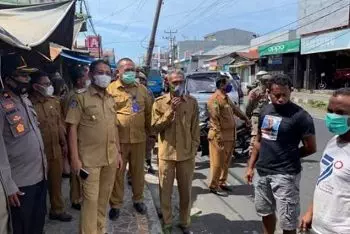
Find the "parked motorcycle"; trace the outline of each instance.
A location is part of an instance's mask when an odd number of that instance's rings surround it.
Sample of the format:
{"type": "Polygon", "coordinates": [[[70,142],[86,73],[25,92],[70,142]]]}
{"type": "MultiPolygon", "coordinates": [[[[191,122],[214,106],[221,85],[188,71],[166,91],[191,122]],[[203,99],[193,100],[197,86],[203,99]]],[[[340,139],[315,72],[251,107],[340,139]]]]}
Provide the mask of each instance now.
{"type": "Polygon", "coordinates": [[[326,77],[325,73],[321,73],[321,76],[319,81],[317,85],[317,88],[321,90],[323,90],[327,88],[326,77]]]}

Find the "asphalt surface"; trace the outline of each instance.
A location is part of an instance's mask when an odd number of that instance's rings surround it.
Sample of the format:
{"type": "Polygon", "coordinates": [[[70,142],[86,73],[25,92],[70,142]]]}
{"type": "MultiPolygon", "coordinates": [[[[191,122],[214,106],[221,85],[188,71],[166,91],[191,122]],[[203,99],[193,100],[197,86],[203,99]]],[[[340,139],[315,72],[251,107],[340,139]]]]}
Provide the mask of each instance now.
{"type": "MultiPolygon", "coordinates": [[[[196,159],[196,168],[193,183],[193,192],[192,196],[193,204],[193,210],[197,212],[200,210],[201,214],[192,217],[192,231],[195,233],[208,233],[223,234],[227,233],[248,234],[255,234],[262,233],[260,217],[256,216],[253,199],[253,187],[244,183],[243,178],[246,165],[244,161],[238,159],[231,165],[228,181],[232,186],[233,192],[230,193],[228,197],[219,197],[213,194],[209,193],[208,187],[209,169],[209,158],[206,156],[202,157],[199,153],[196,159]]],[[[309,204],[312,200],[315,183],[319,173],[319,162],[324,148],[327,142],[332,136],[327,130],[322,119],[314,119],[316,131],[317,145],[318,151],[313,155],[302,160],[303,169],[300,187],[301,193],[301,213],[305,212],[309,204]]],[[[276,233],[281,233],[281,230],[277,230],[276,233]]],[[[177,190],[176,184],[174,190],[177,190]]]]}

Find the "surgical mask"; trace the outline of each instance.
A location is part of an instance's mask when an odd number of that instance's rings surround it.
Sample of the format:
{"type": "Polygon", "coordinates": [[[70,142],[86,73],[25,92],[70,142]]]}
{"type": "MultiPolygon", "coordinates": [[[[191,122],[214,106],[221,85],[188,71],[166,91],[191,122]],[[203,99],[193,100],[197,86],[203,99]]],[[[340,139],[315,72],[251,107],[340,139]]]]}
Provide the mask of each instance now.
{"type": "Polygon", "coordinates": [[[172,86],[172,91],[174,95],[174,96],[179,97],[183,95],[184,93],[184,89],[183,85],[175,85],[177,86],[172,86]]]}
{"type": "Polygon", "coordinates": [[[95,75],[94,78],[94,84],[102,88],[107,88],[111,81],[111,76],[105,75],[95,75]]]}
{"type": "Polygon", "coordinates": [[[85,88],[88,88],[91,84],[91,80],[89,79],[85,81],[85,88]]]}
{"type": "Polygon", "coordinates": [[[45,92],[47,96],[52,96],[54,92],[54,88],[51,84],[49,87],[45,87],[45,92]]]}
{"type": "Polygon", "coordinates": [[[43,86],[39,84],[36,84],[36,86],[34,86],[34,89],[41,94],[46,97],[51,96],[53,95],[54,91],[54,89],[52,85],[51,85],[48,87],[43,86]]]}
{"type": "Polygon", "coordinates": [[[231,92],[233,88],[232,84],[229,83],[225,88],[225,93],[230,93],[231,92]]]}
{"type": "Polygon", "coordinates": [[[349,131],[350,129],[350,127],[348,123],[349,121],[349,116],[345,115],[340,115],[332,113],[327,113],[326,115],[325,122],[326,126],[330,132],[335,134],[338,135],[343,135],[349,131]]]}
{"type": "Polygon", "coordinates": [[[129,72],[125,72],[122,76],[122,79],[123,83],[128,84],[126,85],[134,84],[136,81],[136,72],[130,71],[129,72]]]}

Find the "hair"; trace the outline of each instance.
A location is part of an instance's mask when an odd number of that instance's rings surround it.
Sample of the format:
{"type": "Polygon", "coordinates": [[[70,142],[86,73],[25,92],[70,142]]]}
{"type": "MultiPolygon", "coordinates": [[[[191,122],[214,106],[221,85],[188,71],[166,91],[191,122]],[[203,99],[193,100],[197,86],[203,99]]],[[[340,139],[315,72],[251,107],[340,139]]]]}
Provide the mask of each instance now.
{"type": "Polygon", "coordinates": [[[272,79],[268,80],[267,85],[267,86],[270,91],[273,85],[286,86],[290,89],[293,87],[292,83],[288,75],[283,74],[279,74],[274,76],[273,75],[272,79]]]}
{"type": "Polygon", "coordinates": [[[220,87],[224,84],[226,84],[226,83],[229,78],[229,77],[225,75],[219,74],[219,76],[216,81],[216,87],[217,89],[222,88],[220,87]]]}
{"type": "Polygon", "coordinates": [[[183,78],[185,78],[185,74],[180,70],[174,70],[168,73],[168,77],[169,79],[172,75],[181,76],[183,78]]]}
{"type": "Polygon", "coordinates": [[[117,63],[117,68],[118,70],[121,66],[121,63],[125,61],[127,62],[131,62],[134,63],[133,60],[127,57],[123,57],[125,58],[121,58],[117,63]]]}
{"type": "Polygon", "coordinates": [[[34,73],[30,76],[31,78],[31,84],[36,84],[40,83],[41,78],[46,76],[49,77],[49,76],[46,72],[42,71],[38,71],[34,73]]]}
{"type": "Polygon", "coordinates": [[[336,90],[335,90],[332,95],[333,97],[344,96],[350,96],[350,88],[341,88],[336,90]]]}
{"type": "Polygon", "coordinates": [[[54,95],[56,96],[58,96],[62,93],[60,93],[63,88],[64,88],[66,84],[64,80],[62,79],[53,79],[52,82],[54,89],[54,95]]]}
{"type": "Polygon", "coordinates": [[[111,68],[109,63],[102,59],[98,59],[100,60],[96,60],[91,63],[89,69],[91,73],[94,73],[95,72],[98,65],[100,64],[104,64],[111,68]]]}
{"type": "Polygon", "coordinates": [[[74,86],[77,84],[78,80],[84,77],[85,73],[85,67],[80,65],[73,67],[70,73],[71,80],[74,86]]]}

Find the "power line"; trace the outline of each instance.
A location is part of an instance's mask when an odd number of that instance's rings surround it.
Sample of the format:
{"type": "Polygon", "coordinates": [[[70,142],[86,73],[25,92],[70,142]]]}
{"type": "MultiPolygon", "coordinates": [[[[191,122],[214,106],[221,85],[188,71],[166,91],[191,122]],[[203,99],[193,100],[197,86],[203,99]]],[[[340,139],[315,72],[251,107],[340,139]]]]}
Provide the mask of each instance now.
{"type": "Polygon", "coordinates": [[[170,30],[169,31],[165,31],[163,32],[167,34],[170,36],[164,37],[162,38],[168,40],[169,40],[170,45],[169,43],[171,58],[171,62],[172,66],[174,64],[175,56],[175,49],[174,51],[175,40],[176,38],[174,34],[178,33],[177,32],[177,30],[174,31],[170,30]]]}
{"type": "Polygon", "coordinates": [[[100,19],[98,19],[96,20],[96,24],[97,24],[103,21],[108,18],[109,18],[113,16],[117,13],[119,13],[119,14],[135,5],[137,2],[138,1],[133,1],[132,3],[121,9],[116,9],[111,13],[108,15],[100,19]]]}

